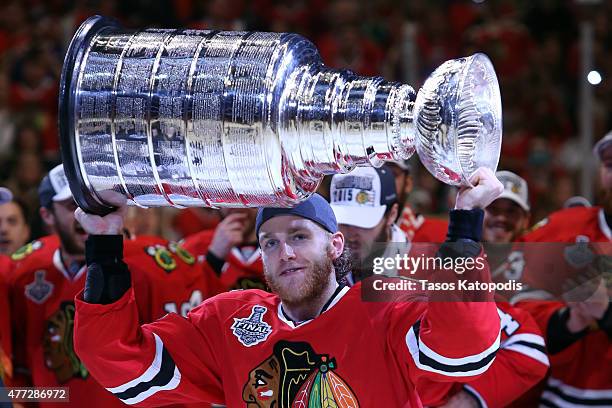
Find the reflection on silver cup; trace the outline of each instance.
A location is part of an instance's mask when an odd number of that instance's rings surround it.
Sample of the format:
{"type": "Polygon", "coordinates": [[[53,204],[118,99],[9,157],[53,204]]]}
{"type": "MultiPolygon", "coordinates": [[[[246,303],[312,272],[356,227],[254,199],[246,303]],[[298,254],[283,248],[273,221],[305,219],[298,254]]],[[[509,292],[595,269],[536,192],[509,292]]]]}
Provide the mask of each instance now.
{"type": "Polygon", "coordinates": [[[501,144],[501,102],[496,76],[489,59],[482,54],[446,62],[431,75],[417,95],[410,86],[324,67],[314,45],[298,34],[150,29],[129,32],[107,18],[95,16],[85,21],[74,36],[65,59],[60,92],[60,134],[65,171],[78,204],[89,212],[106,213],[113,207],[101,198],[103,191],[114,190],[141,206],[291,206],[312,194],[325,174],[348,172],[356,166],[378,166],[388,160],[407,159],[417,150],[423,164],[440,180],[453,185],[465,184],[476,167],[485,166],[496,170],[501,144]]]}

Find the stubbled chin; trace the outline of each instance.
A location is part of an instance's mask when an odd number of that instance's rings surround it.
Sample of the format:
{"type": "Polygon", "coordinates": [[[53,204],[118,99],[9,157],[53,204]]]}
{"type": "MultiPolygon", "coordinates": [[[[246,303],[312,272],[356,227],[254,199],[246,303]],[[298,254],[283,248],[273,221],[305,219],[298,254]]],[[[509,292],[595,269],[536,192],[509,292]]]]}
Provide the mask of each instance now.
{"type": "Polygon", "coordinates": [[[485,236],[486,241],[495,243],[496,242],[502,243],[509,242],[511,239],[512,235],[511,233],[501,229],[489,229],[486,233],[486,238],[485,236]]]}

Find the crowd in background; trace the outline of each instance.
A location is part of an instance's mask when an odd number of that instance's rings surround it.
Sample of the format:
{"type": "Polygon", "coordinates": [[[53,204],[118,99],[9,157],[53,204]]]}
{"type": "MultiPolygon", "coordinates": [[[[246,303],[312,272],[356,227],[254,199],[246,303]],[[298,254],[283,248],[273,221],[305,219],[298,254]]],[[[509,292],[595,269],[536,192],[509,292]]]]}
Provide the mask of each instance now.
{"type": "MultiPolygon", "coordinates": [[[[608,107],[612,101],[612,59],[606,51],[611,43],[612,3],[604,2],[584,8],[579,2],[547,0],[532,2],[518,2],[506,0],[484,1],[373,0],[365,2],[349,0],[205,0],[138,0],[122,2],[115,0],[21,0],[0,2],[0,182],[26,203],[32,222],[32,239],[43,234],[42,225],[37,219],[38,201],[36,190],[45,173],[60,161],[57,131],[57,93],[63,58],[72,35],[83,20],[93,14],[113,16],[128,28],[159,27],[181,27],[205,29],[285,31],[301,33],[315,42],[327,66],[348,68],[361,75],[381,75],[390,80],[407,81],[416,88],[442,61],[480,51],[491,58],[499,77],[503,103],[504,137],[500,168],[518,173],[528,181],[533,204],[532,221],[536,221],[552,211],[561,208],[566,199],[579,193],[579,171],[585,160],[578,152],[578,104],[580,63],[579,26],[584,19],[590,20],[594,28],[594,64],[604,80],[594,87],[594,133],[597,138],[612,126],[612,117],[608,107]],[[406,55],[415,55],[407,62],[406,55]]],[[[410,198],[414,207],[426,214],[443,214],[448,208],[448,188],[415,165],[416,187],[410,198]]],[[[213,224],[216,218],[197,212],[182,214],[183,221],[175,221],[176,212],[169,212],[155,228],[163,228],[165,234],[177,239],[190,232],[183,228],[192,224],[188,217],[197,217],[213,224]]]]}

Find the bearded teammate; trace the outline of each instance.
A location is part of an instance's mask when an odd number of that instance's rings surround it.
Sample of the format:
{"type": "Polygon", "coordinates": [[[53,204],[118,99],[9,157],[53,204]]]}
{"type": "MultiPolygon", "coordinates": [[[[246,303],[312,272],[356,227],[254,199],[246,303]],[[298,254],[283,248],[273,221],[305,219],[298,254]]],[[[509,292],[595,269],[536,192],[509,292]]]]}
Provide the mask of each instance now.
{"type": "MultiPolygon", "coordinates": [[[[544,340],[537,325],[528,313],[500,302],[497,309],[501,320],[501,344],[495,360],[487,372],[469,384],[436,382],[424,379],[416,384],[422,403],[427,406],[457,406],[460,402],[466,407],[474,406],[504,407],[541,380],[547,372],[549,363],[545,351],[544,340]]],[[[376,169],[363,167],[355,169],[351,173],[333,175],[330,186],[330,200],[340,228],[351,248],[351,254],[362,265],[368,265],[372,274],[372,261],[375,257],[392,258],[398,253],[404,254],[408,249],[405,236],[398,235],[399,228],[393,223],[397,210],[395,185],[393,177],[387,166],[376,169]]],[[[348,281],[352,282],[368,277],[361,270],[357,268],[358,273],[353,273],[348,281]]],[[[497,173],[497,177],[504,184],[503,174],[497,173]]]]}
{"type": "Polygon", "coordinates": [[[255,233],[255,209],[221,209],[222,219],[215,229],[203,231],[185,238],[183,242],[184,248],[196,255],[203,264],[204,272],[211,283],[217,281],[219,291],[238,289],[262,289],[267,290],[264,277],[261,251],[257,244],[257,239],[255,233]]]}
{"type": "MultiPolygon", "coordinates": [[[[330,204],[338,221],[339,229],[345,237],[345,245],[349,248],[352,260],[351,264],[352,270],[346,277],[349,285],[373,275],[373,260],[378,257],[393,258],[397,253],[405,254],[409,247],[405,234],[395,223],[398,212],[398,205],[393,173],[388,165],[384,165],[379,168],[365,167],[359,167],[348,174],[339,174],[332,176],[330,184],[330,204]]],[[[397,275],[397,271],[391,271],[387,269],[385,275],[390,276],[397,275]]]]}
{"type": "MultiPolygon", "coordinates": [[[[73,347],[74,297],[85,286],[86,272],[84,243],[87,235],[74,218],[75,205],[61,165],[53,169],[43,180],[39,189],[42,219],[57,233],[32,242],[14,253],[12,257],[16,264],[11,283],[15,364],[15,372],[22,375],[18,380],[22,385],[30,384],[34,386],[68,386],[70,390],[70,403],[56,403],[63,407],[70,406],[111,407],[124,405],[96,382],[75,352],[73,347]]],[[[140,318],[143,323],[153,320],[169,312],[186,313],[189,309],[202,301],[207,295],[206,287],[198,284],[202,277],[201,269],[195,265],[195,259],[178,247],[171,247],[161,239],[148,238],[141,240],[126,240],[124,249],[126,260],[132,267],[134,284],[140,318]]],[[[45,406],[55,406],[52,402],[45,406]]]]}
{"type": "MultiPolygon", "coordinates": [[[[341,407],[373,406],[390,407],[421,406],[413,385],[421,377],[450,380],[474,378],[486,370],[493,361],[499,339],[499,315],[491,302],[453,303],[367,303],[360,300],[359,284],[350,289],[339,285],[333,263],[343,253],[344,242],[329,204],[319,195],[314,196],[292,209],[259,209],[256,228],[263,255],[266,278],[274,294],[256,290],[237,291],[219,295],[206,301],[184,319],[172,314],[149,325],[138,326],[137,310],[127,268],[120,259],[122,217],[118,212],[100,218],[77,210],[77,217],[90,233],[110,235],[91,235],[87,243],[89,268],[88,284],[77,300],[76,349],[97,379],[119,398],[129,403],[150,406],[177,401],[211,400],[233,406],[329,406],[333,403],[341,407]]],[[[451,213],[450,238],[463,244],[465,256],[476,256],[480,247],[473,240],[478,233],[483,208],[502,191],[492,172],[480,169],[473,180],[477,187],[460,192],[457,209],[451,213]]]]}
{"type": "MultiPolygon", "coordinates": [[[[554,301],[541,301],[543,292],[534,290],[525,292],[516,297],[517,306],[529,311],[534,317],[545,334],[551,360],[551,373],[541,397],[541,404],[550,407],[563,407],[612,406],[612,313],[610,305],[610,273],[612,269],[609,265],[600,271],[604,274],[598,286],[596,280],[590,299],[580,302],[554,301]]],[[[574,207],[555,212],[524,237],[526,243],[541,242],[556,242],[575,243],[564,255],[554,257],[563,260],[567,254],[572,260],[572,249],[575,255],[581,255],[580,248],[585,248],[587,243],[600,243],[598,247],[610,258],[610,250],[612,218],[612,131],[595,144],[594,154],[601,161],[599,171],[603,201],[601,207],[574,207]]],[[[548,270],[535,273],[527,261],[526,280],[533,288],[542,287],[547,283],[542,278],[548,270]]],[[[553,272],[557,282],[567,279],[561,275],[566,269],[557,267],[553,272]]]]}

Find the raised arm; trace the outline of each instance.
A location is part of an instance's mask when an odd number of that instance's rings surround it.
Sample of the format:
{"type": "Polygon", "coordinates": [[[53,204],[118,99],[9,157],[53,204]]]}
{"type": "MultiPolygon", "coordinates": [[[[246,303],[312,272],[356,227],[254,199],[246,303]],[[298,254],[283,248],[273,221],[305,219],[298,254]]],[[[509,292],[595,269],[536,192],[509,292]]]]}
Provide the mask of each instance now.
{"type": "Polygon", "coordinates": [[[431,276],[432,281],[454,283],[455,290],[430,290],[427,307],[419,320],[408,330],[405,340],[409,350],[411,363],[419,370],[414,371],[416,379],[425,378],[435,381],[466,381],[471,380],[485,372],[493,362],[500,343],[500,319],[493,298],[493,293],[485,290],[475,290],[462,288],[459,281],[490,283],[490,274],[486,262],[482,262],[483,252],[480,244],[482,228],[483,209],[501,193],[504,188],[489,169],[479,169],[470,180],[475,187],[461,189],[458,194],[456,207],[451,212],[447,240],[440,248],[438,255],[444,259],[473,258],[481,257],[481,263],[473,263],[474,267],[468,268],[460,274],[458,270],[449,269],[437,270],[431,276]]]}
{"type": "Polygon", "coordinates": [[[140,406],[158,406],[164,404],[202,401],[223,402],[223,396],[219,365],[217,358],[220,346],[214,342],[220,339],[209,338],[200,328],[211,327],[210,332],[216,333],[214,305],[206,303],[194,310],[187,319],[175,314],[170,314],[153,323],[140,326],[137,307],[128,269],[123,261],[122,228],[125,205],[120,205],[118,210],[104,217],[87,214],[77,208],[76,218],[90,235],[86,244],[86,256],[88,271],[85,289],[75,299],[76,308],[74,342],[75,350],[96,380],[125,403],[140,406]]]}

